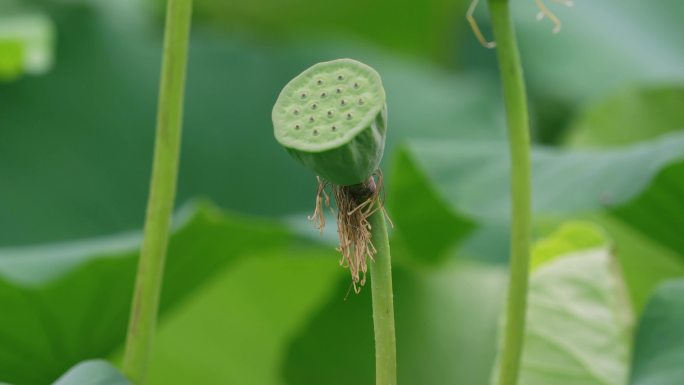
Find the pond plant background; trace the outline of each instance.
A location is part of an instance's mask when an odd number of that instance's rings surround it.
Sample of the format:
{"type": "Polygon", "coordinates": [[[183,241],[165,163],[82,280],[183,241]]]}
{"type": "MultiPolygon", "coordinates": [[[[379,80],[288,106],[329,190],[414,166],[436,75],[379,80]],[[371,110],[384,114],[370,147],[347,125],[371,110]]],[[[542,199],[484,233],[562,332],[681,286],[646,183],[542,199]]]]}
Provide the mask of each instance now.
{"type": "MultiPolygon", "coordinates": [[[[369,290],[346,296],[351,278],[337,263],[334,227],[320,236],[306,218],[313,208],[316,178],[293,162],[273,139],[271,108],[283,84],[314,62],[351,56],[375,67],[382,76],[388,102],[388,140],[384,161],[387,210],[395,225],[391,233],[399,383],[476,385],[489,383],[496,360],[499,325],[507,276],[509,204],[509,168],[503,105],[494,51],[479,46],[464,17],[469,1],[312,1],[242,0],[226,2],[195,0],[188,66],[183,139],[176,210],[149,379],[149,384],[371,384],[374,377],[373,334],[369,290]]],[[[683,3],[673,0],[654,3],[634,0],[577,1],[573,8],[551,6],[564,24],[559,35],[547,21],[537,22],[533,0],[511,1],[529,95],[532,130],[534,242],[521,384],[681,385],[684,381],[684,49],[683,3]]],[[[0,5],[0,382],[16,385],[51,384],[81,362],[61,383],[87,383],[94,375],[111,376],[108,383],[126,383],[104,359],[118,367],[122,355],[149,184],[159,77],[164,2],[149,0],[1,0],[0,5]]],[[[484,3],[475,15],[484,32],[490,31],[484,3]]]]}

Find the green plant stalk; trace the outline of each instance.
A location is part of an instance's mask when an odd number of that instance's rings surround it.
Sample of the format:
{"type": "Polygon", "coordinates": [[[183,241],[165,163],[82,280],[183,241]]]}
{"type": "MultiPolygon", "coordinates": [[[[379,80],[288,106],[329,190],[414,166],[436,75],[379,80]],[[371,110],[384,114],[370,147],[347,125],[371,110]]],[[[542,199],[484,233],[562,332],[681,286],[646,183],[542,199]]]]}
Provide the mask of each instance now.
{"type": "Polygon", "coordinates": [[[371,285],[375,339],[376,361],[376,385],[397,385],[396,366],[396,345],[393,300],[391,261],[387,229],[383,210],[376,210],[369,218],[372,234],[372,242],[377,251],[371,264],[371,285]]]}
{"type": "Polygon", "coordinates": [[[489,0],[489,7],[494,35],[504,96],[509,138],[512,175],[512,201],[510,273],[503,344],[499,362],[498,385],[513,385],[517,383],[524,339],[529,266],[531,227],[531,185],[529,128],[527,102],[523,73],[513,25],[511,19],[508,0],[489,0]]]}
{"type": "Polygon", "coordinates": [[[167,7],[161,78],[152,174],[144,231],[144,237],[139,261],[124,357],[123,372],[136,385],[144,385],[155,330],[173,207],[175,198],[182,127],[182,113],[192,6],[192,0],[168,0],[167,7]]]}

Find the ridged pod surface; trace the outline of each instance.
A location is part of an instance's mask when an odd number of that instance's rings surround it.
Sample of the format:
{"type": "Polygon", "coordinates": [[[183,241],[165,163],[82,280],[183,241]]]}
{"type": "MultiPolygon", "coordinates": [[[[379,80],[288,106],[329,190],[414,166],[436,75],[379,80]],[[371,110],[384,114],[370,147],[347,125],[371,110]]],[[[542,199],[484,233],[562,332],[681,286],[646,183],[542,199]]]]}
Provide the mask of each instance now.
{"type": "Polygon", "coordinates": [[[324,179],[339,185],[353,185],[365,182],[378,167],[384,150],[386,126],[386,113],[385,94],[379,74],[369,66],[351,59],[339,59],[313,65],[289,82],[280,93],[272,112],[275,139],[295,158],[324,179]]]}

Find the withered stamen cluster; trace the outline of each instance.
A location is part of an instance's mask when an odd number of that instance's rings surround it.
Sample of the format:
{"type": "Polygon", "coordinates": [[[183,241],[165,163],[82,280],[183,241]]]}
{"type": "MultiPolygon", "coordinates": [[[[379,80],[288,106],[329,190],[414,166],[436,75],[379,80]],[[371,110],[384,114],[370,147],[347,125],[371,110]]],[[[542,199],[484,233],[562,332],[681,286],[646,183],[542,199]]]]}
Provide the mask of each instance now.
{"type": "Polygon", "coordinates": [[[336,185],[317,177],[318,184],[315,209],[313,214],[307,218],[313,221],[317,229],[322,232],[325,226],[324,205],[330,208],[330,198],[326,190],[330,185],[337,208],[337,220],[339,243],[338,251],[342,254],[340,265],[350,270],[354,292],[359,293],[366,280],[366,275],[368,268],[367,257],[372,261],[377,251],[372,242],[372,230],[368,218],[380,209],[386,215],[380,195],[383,183],[382,172],[376,172],[377,182],[372,175],[366,183],[350,186],[344,186],[336,185]]]}

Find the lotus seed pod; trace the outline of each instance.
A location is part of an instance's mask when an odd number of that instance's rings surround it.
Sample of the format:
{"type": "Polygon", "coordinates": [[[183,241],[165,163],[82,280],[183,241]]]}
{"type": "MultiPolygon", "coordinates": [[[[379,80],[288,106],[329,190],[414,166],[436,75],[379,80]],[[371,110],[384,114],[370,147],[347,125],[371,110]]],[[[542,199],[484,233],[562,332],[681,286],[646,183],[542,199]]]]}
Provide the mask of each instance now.
{"type": "Polygon", "coordinates": [[[386,126],[386,113],[385,94],[379,74],[369,66],[351,59],[340,59],[313,65],[289,82],[280,93],[272,112],[275,138],[295,158],[324,179],[339,185],[352,185],[365,182],[378,167],[384,150],[386,126]]]}

